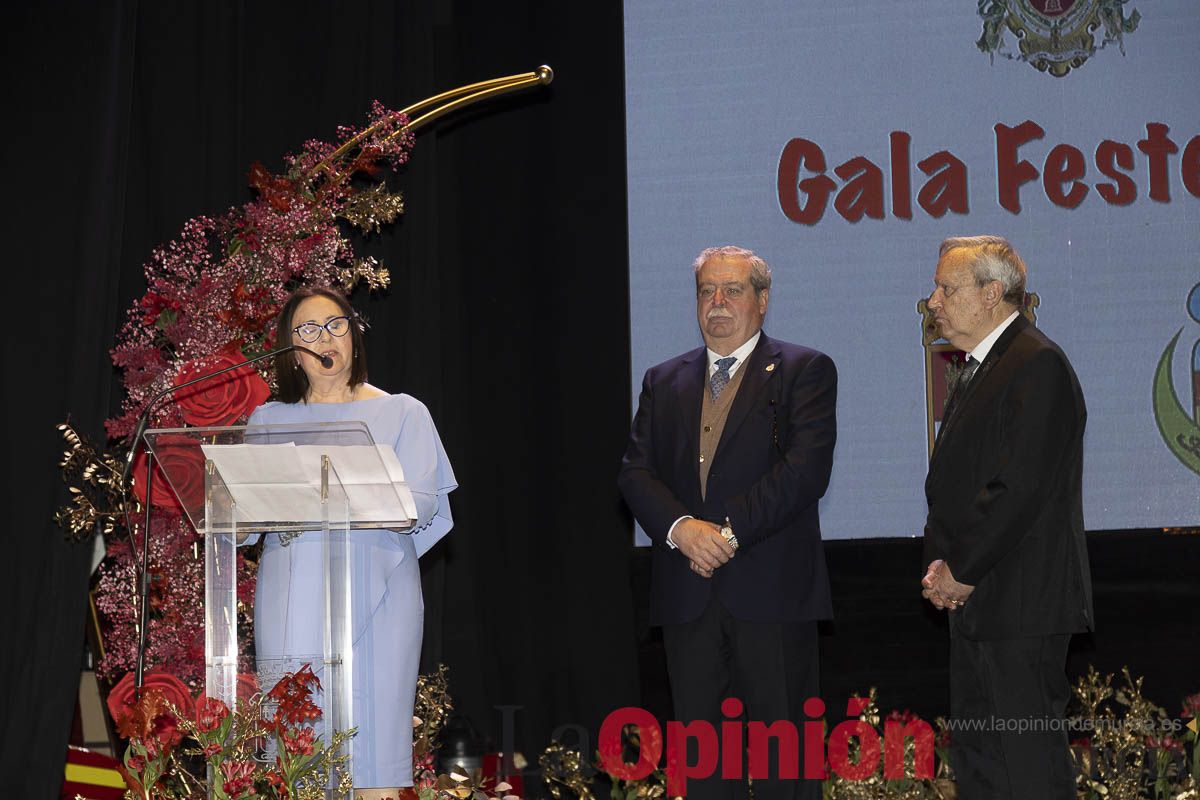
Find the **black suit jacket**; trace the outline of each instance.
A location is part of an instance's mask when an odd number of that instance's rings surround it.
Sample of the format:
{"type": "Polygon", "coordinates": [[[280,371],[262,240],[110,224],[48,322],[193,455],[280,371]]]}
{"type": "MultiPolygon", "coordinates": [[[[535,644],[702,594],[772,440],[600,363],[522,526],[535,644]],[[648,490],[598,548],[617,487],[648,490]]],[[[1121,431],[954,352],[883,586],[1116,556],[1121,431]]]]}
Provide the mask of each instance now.
{"type": "Polygon", "coordinates": [[[1086,407],[1075,373],[1061,349],[1020,315],[997,339],[939,433],[925,485],[929,510],[925,529],[924,560],[945,559],[957,581],[976,586],[952,630],[971,639],[989,640],[1076,632],[1091,628],[1093,616],[1090,575],[1084,535],[1081,488],[1086,407]]]}
{"type": "Polygon", "coordinates": [[[766,622],[815,620],[832,617],[829,585],[820,537],[817,502],[827,489],[836,435],[835,417],[837,373],[831,358],[815,350],[771,339],[764,333],[741,369],[746,370],[710,466],[705,500],[701,500],[698,453],[702,396],[708,385],[706,350],[702,347],[647,370],[618,482],[624,497],[654,545],[650,611],[652,624],[679,624],[699,617],[714,591],[726,607],[738,619],[766,622]],[[740,547],[733,559],[707,580],[690,571],[687,557],[667,545],[666,536],[674,521],[685,514],[722,524],[728,516],[740,547]]]}

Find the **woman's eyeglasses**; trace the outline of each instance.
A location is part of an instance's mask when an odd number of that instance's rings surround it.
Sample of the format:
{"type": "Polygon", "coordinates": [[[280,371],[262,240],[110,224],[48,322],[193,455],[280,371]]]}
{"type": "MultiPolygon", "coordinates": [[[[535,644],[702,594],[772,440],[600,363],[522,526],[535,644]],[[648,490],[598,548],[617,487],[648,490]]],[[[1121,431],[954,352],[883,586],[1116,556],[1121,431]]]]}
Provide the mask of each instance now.
{"type": "Polygon", "coordinates": [[[303,323],[291,330],[305,343],[315,343],[321,336],[322,331],[327,331],[332,337],[342,337],[349,331],[351,321],[348,316],[339,316],[328,320],[324,325],[313,322],[303,323]]]}

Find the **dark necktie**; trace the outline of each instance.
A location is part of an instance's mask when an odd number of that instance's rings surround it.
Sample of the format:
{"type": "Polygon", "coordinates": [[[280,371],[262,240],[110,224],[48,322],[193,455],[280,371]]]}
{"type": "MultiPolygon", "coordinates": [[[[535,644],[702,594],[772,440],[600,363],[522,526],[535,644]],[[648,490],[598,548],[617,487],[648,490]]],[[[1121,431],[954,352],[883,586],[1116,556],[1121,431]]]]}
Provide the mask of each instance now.
{"type": "Polygon", "coordinates": [[[731,380],[729,369],[737,360],[734,356],[727,356],[716,360],[715,363],[717,369],[709,379],[711,398],[715,402],[719,397],[721,393],[731,380]]]}
{"type": "Polygon", "coordinates": [[[942,420],[942,428],[947,424],[966,390],[967,386],[981,363],[974,358],[969,356],[955,383],[945,407],[942,420]]]}

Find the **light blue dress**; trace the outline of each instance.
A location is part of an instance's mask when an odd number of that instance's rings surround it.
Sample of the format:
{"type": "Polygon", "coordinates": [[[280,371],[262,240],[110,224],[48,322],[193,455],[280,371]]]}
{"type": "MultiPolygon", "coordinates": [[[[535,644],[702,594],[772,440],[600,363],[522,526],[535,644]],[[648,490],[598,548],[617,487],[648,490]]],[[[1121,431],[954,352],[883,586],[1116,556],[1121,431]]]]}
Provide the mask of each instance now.
{"type": "MultiPolygon", "coordinates": [[[[353,705],[358,732],[354,740],[352,770],[356,788],[412,786],[412,715],[422,636],[423,612],[418,555],[448,531],[453,524],[447,494],[458,485],[427,407],[411,396],[398,394],[342,403],[266,403],[251,415],[249,425],[365,421],[375,442],[393,446],[416,504],[418,519],[412,535],[385,531],[358,531],[351,536],[353,582],[353,705]]],[[[283,546],[278,535],[267,534],[259,568],[255,604],[255,644],[260,666],[270,659],[288,659],[323,653],[322,547],[318,535],[304,533],[283,546]]]]}

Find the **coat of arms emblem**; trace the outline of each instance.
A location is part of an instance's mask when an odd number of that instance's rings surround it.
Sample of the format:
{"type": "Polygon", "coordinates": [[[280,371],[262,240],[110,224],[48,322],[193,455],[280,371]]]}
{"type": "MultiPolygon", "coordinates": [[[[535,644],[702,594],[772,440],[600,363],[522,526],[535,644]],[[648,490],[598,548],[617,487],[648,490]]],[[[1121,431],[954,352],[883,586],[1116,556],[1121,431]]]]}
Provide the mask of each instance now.
{"type": "Polygon", "coordinates": [[[1124,55],[1124,36],[1136,30],[1141,18],[1136,8],[1126,15],[1124,7],[1130,0],[978,0],[978,13],[983,21],[983,33],[976,44],[982,52],[1028,63],[1040,71],[1058,77],[1064,76],[1109,44],[1116,44],[1124,55]],[[1017,40],[1017,51],[1010,50],[1005,31],[1010,31],[1017,40]]]}

